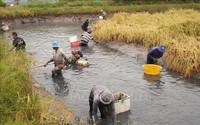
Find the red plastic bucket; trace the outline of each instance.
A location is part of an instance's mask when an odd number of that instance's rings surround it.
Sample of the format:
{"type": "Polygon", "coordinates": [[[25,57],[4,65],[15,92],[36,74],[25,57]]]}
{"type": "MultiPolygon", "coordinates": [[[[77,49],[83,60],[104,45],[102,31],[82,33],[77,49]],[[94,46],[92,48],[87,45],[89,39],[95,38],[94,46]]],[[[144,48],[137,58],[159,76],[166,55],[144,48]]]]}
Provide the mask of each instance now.
{"type": "Polygon", "coordinates": [[[80,41],[78,40],[77,36],[73,36],[69,38],[69,39],[71,46],[71,47],[75,47],[80,45],[80,41]]]}

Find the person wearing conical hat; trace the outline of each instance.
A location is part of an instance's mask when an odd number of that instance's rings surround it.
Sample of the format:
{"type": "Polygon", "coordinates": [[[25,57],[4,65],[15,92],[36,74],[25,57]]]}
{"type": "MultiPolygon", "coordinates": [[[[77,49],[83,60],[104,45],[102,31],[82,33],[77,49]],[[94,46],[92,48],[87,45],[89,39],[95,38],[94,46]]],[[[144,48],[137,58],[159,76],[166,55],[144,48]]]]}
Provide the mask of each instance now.
{"type": "Polygon", "coordinates": [[[97,110],[99,109],[101,116],[102,119],[111,119],[113,124],[115,125],[116,123],[116,116],[114,102],[114,98],[110,90],[104,86],[102,85],[97,85],[93,87],[90,93],[89,100],[90,109],[90,113],[91,117],[95,117],[93,118],[97,119],[97,110]]]}

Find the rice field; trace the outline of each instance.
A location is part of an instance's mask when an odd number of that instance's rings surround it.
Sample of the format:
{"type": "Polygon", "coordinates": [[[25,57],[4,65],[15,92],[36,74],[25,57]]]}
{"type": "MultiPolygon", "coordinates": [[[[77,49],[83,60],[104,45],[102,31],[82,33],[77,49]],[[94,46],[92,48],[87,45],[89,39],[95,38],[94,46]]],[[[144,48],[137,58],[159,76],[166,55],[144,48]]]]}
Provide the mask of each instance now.
{"type": "Polygon", "coordinates": [[[113,17],[107,20],[102,20],[93,25],[93,34],[95,38],[103,42],[107,42],[112,41],[130,43],[134,43],[142,45],[148,48],[162,44],[167,47],[167,51],[164,55],[164,59],[166,63],[167,68],[174,71],[181,73],[185,77],[191,77],[195,75],[200,73],[200,13],[192,9],[173,9],[163,12],[153,13],[153,14],[146,12],[134,13],[120,12],[113,15],[113,17]]]}
{"type": "Polygon", "coordinates": [[[200,7],[198,3],[173,4],[146,4],[142,5],[128,4],[122,4],[122,5],[115,3],[111,1],[103,1],[99,2],[91,1],[60,1],[56,3],[42,2],[43,3],[39,2],[30,3],[23,5],[0,7],[0,18],[5,19],[12,19],[24,17],[42,16],[45,15],[55,15],[76,14],[99,14],[101,9],[105,10],[108,14],[110,14],[122,11],[129,12],[143,12],[145,11],[153,13],[154,12],[163,12],[172,8],[194,9],[199,10],[200,8],[200,7]]]}

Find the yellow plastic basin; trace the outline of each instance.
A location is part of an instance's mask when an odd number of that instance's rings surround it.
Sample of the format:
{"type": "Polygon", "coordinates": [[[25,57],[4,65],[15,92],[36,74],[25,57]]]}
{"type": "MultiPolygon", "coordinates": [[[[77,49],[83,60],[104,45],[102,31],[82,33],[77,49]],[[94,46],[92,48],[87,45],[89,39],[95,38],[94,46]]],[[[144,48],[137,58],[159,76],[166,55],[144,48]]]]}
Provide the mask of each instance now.
{"type": "Polygon", "coordinates": [[[152,64],[145,64],[144,66],[143,64],[144,72],[145,74],[152,75],[159,75],[162,68],[161,66],[152,64]]]}

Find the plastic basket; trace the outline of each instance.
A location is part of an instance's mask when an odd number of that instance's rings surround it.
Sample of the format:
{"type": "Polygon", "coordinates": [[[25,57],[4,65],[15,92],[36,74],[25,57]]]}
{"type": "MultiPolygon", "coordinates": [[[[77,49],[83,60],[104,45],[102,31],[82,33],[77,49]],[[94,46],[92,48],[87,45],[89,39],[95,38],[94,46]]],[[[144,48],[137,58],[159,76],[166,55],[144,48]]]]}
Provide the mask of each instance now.
{"type": "Polygon", "coordinates": [[[130,110],[130,105],[131,107],[130,100],[130,96],[122,92],[117,92],[119,93],[115,93],[114,96],[114,100],[115,110],[116,114],[122,113],[130,110]]]}
{"type": "Polygon", "coordinates": [[[145,64],[144,66],[143,64],[144,72],[145,74],[152,75],[159,75],[162,68],[161,66],[152,64],[145,64]]]}
{"type": "Polygon", "coordinates": [[[71,47],[75,47],[80,45],[80,41],[79,41],[77,36],[71,36],[73,37],[69,37],[69,42],[70,40],[71,47]]]}

